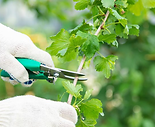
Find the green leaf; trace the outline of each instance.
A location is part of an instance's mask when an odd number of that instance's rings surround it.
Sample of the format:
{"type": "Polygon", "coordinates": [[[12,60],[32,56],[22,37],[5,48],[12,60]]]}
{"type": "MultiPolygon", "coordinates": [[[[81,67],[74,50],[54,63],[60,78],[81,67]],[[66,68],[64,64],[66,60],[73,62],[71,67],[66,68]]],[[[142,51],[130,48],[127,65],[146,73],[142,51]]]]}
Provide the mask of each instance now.
{"type": "Polygon", "coordinates": [[[128,6],[127,1],[128,0],[118,0],[114,2],[116,3],[115,4],[118,6],[122,6],[120,7],[126,8],[128,6]]]}
{"type": "Polygon", "coordinates": [[[107,60],[106,59],[99,56],[98,56],[94,58],[94,62],[96,71],[103,71],[104,74],[106,78],[109,78],[110,76],[110,67],[107,60]]]}
{"type": "Polygon", "coordinates": [[[128,38],[128,36],[125,32],[124,34],[124,28],[121,24],[117,24],[115,29],[116,35],[122,38],[128,38]]]}
{"type": "Polygon", "coordinates": [[[142,12],[144,9],[144,7],[141,0],[138,1],[138,2],[133,5],[130,5],[129,7],[130,13],[131,11],[134,15],[139,16],[140,16],[142,12]]]}
{"type": "Polygon", "coordinates": [[[86,20],[83,20],[83,22],[73,29],[71,30],[71,34],[76,34],[76,32],[80,30],[80,31],[85,32],[86,32],[92,29],[92,26],[91,26],[84,21],[86,20]]]}
{"type": "Polygon", "coordinates": [[[124,28],[121,24],[117,24],[115,29],[116,35],[122,37],[122,35],[124,28]]]}
{"type": "Polygon", "coordinates": [[[101,113],[103,112],[102,105],[101,101],[97,99],[92,99],[86,102],[81,103],[81,105],[79,107],[81,111],[81,114],[85,115],[84,116],[84,120],[81,120],[82,123],[87,126],[93,127],[96,123],[96,119],[98,118],[100,112],[101,113]]]}
{"type": "Polygon", "coordinates": [[[67,53],[69,53],[74,50],[75,50],[81,46],[85,41],[86,39],[81,38],[80,36],[76,36],[73,34],[70,38],[70,43],[68,47],[67,53]]]}
{"type": "Polygon", "coordinates": [[[139,26],[137,25],[130,25],[129,28],[129,33],[130,35],[134,35],[139,36],[139,26]]]}
{"type": "Polygon", "coordinates": [[[118,47],[118,43],[116,39],[115,41],[111,43],[112,46],[117,47],[118,47]]]}
{"type": "Polygon", "coordinates": [[[114,55],[110,55],[105,58],[109,61],[110,69],[113,70],[115,65],[115,61],[119,58],[118,57],[114,55]]]}
{"type": "Polygon", "coordinates": [[[103,41],[109,44],[115,41],[116,39],[116,34],[107,34],[105,35],[101,35],[98,37],[99,41],[103,41]]]}
{"type": "Polygon", "coordinates": [[[90,3],[93,4],[95,0],[90,0],[90,3]]]}
{"type": "Polygon", "coordinates": [[[97,15],[99,14],[99,11],[97,7],[98,6],[92,6],[91,9],[92,13],[93,14],[91,15],[96,17],[93,18],[94,23],[96,20],[97,19],[99,18],[97,17],[96,16],[97,15]]]}
{"type": "Polygon", "coordinates": [[[115,64],[115,60],[119,58],[116,57],[118,56],[110,55],[107,57],[96,56],[94,59],[94,62],[96,71],[102,71],[107,79],[108,78],[110,77],[110,73],[112,69],[113,71],[115,64]]]}
{"type": "Polygon", "coordinates": [[[97,37],[97,36],[87,33],[86,33],[79,31],[78,30],[77,35],[83,38],[83,39],[87,39],[86,40],[83,44],[81,48],[81,49],[84,53],[86,55],[86,59],[88,60],[93,57],[97,50],[98,52],[99,48],[99,41],[97,37]]]}
{"type": "Polygon", "coordinates": [[[102,71],[108,67],[110,70],[109,65],[106,65],[106,61],[107,63],[106,58],[104,58],[100,56],[96,56],[94,59],[95,69],[98,71],[102,71]]]}
{"type": "Polygon", "coordinates": [[[128,25],[126,25],[124,30],[123,33],[126,33],[124,34],[129,35],[129,29],[128,25]]]}
{"type": "Polygon", "coordinates": [[[114,5],[114,0],[101,0],[103,7],[108,8],[115,6],[114,5]]]}
{"type": "Polygon", "coordinates": [[[91,95],[92,91],[94,90],[92,89],[88,90],[87,90],[84,96],[84,100],[88,100],[91,95]]]}
{"type": "Polygon", "coordinates": [[[67,50],[67,48],[60,50],[58,53],[59,56],[64,56],[67,50]]]}
{"type": "Polygon", "coordinates": [[[83,41],[84,43],[86,39],[83,39],[79,36],[75,36],[73,33],[69,40],[70,42],[67,50],[62,58],[62,59],[65,63],[65,61],[70,61],[74,59],[78,56],[78,51],[80,47],[83,43],[83,41]]]}
{"type": "Polygon", "coordinates": [[[78,54],[78,50],[73,50],[69,52],[64,53],[66,54],[65,55],[60,57],[60,60],[63,62],[65,62],[73,60],[77,58],[78,54]]]}
{"type": "Polygon", "coordinates": [[[111,34],[116,34],[115,31],[115,26],[116,26],[114,22],[117,22],[115,21],[119,22],[117,20],[113,15],[109,15],[107,21],[106,20],[106,24],[107,25],[103,26],[103,30],[102,35],[111,34]]]}
{"type": "MultiPolygon", "coordinates": [[[[83,9],[87,8],[88,4],[89,6],[90,0],[78,0],[77,4],[76,2],[75,9],[78,10],[85,10],[83,9]]],[[[76,1],[77,1],[77,0],[76,0],[76,1]]]]}
{"type": "Polygon", "coordinates": [[[96,122],[95,120],[88,119],[90,120],[83,120],[85,121],[81,120],[80,119],[80,124],[76,125],[76,127],[95,127],[93,126],[97,123],[96,122]]]}
{"type": "Polygon", "coordinates": [[[80,91],[83,91],[83,87],[82,89],[81,85],[77,85],[75,86],[71,83],[69,81],[65,81],[62,83],[64,88],[66,89],[68,93],[72,95],[76,98],[78,98],[80,95],[80,91]]]}
{"type": "Polygon", "coordinates": [[[128,0],[128,3],[130,4],[134,4],[139,1],[137,0],[128,0]]]}
{"type": "Polygon", "coordinates": [[[118,19],[118,20],[121,24],[121,25],[125,27],[127,24],[127,19],[121,16],[117,11],[113,9],[109,9],[110,13],[117,19],[118,19]]]}
{"type": "Polygon", "coordinates": [[[143,6],[146,8],[155,8],[155,0],[142,0],[143,6]]]}
{"type": "Polygon", "coordinates": [[[62,55],[64,55],[66,50],[65,50],[68,46],[70,42],[69,40],[70,36],[68,32],[66,30],[62,29],[61,30],[57,35],[51,37],[51,39],[53,42],[47,49],[48,52],[52,55],[57,55],[59,53],[62,55]]]}

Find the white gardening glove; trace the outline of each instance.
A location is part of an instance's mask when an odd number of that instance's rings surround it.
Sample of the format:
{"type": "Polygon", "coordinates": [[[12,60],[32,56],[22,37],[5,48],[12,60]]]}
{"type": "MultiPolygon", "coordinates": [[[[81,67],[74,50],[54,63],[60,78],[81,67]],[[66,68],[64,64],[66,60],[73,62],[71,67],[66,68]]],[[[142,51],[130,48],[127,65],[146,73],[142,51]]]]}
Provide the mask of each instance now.
{"type": "Polygon", "coordinates": [[[32,80],[29,80],[28,72],[26,70],[15,58],[16,57],[28,58],[39,61],[40,62],[49,66],[54,67],[54,65],[51,56],[46,52],[36,47],[28,36],[19,32],[15,31],[10,28],[5,26],[2,24],[0,24],[0,68],[6,71],[10,74],[12,78],[3,78],[3,80],[9,80],[12,84],[16,84],[19,82],[27,84],[27,85],[32,83],[32,80]],[[15,80],[12,80],[13,79],[15,80]]]}
{"type": "Polygon", "coordinates": [[[57,102],[49,100],[44,99],[30,95],[26,95],[24,96],[19,96],[4,100],[0,101],[0,127],[75,127],[75,125],[77,121],[77,114],[74,108],[70,105],[66,103],[62,102],[57,102]]]}

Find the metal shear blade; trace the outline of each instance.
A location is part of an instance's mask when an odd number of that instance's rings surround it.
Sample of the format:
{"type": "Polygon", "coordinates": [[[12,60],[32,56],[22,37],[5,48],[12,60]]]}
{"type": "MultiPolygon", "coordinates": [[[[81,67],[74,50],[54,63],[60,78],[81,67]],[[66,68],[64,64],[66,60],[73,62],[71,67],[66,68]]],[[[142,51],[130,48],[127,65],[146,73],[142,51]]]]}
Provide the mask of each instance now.
{"type": "MultiPolygon", "coordinates": [[[[85,76],[83,73],[80,73],[67,70],[56,68],[49,67],[45,65],[41,65],[40,68],[43,72],[44,70],[44,73],[50,77],[52,76],[56,78],[59,78],[57,77],[71,80],[73,80],[76,78],[74,77],[85,76]]],[[[86,78],[78,78],[79,81],[85,81],[88,79],[86,78]]]]}

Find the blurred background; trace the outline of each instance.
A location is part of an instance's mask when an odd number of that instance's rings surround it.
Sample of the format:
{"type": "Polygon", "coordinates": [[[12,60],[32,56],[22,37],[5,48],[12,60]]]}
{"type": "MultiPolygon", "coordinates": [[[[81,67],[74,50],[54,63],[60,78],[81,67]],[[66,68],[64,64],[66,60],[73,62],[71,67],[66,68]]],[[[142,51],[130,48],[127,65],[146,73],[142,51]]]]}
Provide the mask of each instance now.
{"type": "MultiPolygon", "coordinates": [[[[129,39],[118,39],[119,44],[118,48],[112,48],[107,45],[105,45],[101,48],[101,52],[104,53],[113,54],[117,55],[119,59],[116,62],[116,67],[109,79],[105,79],[102,73],[95,72],[94,66],[91,64],[90,68],[85,68],[83,71],[86,75],[89,80],[86,82],[81,83],[85,89],[94,88],[93,97],[97,98],[101,100],[103,104],[104,117],[100,116],[98,120],[96,127],[155,127],[155,57],[155,14],[154,16],[155,9],[149,10],[142,10],[139,16],[136,16],[129,14],[131,23],[138,23],[140,26],[140,32],[139,37],[134,36],[130,36],[129,39]]],[[[82,22],[83,19],[89,19],[91,15],[87,10],[81,12],[74,9],[74,3],[70,0],[23,0],[0,0],[0,22],[16,30],[26,34],[31,38],[35,45],[44,50],[49,46],[51,42],[49,37],[56,34],[62,27],[68,30],[72,29],[82,22]]],[[[40,80],[36,81],[32,87],[28,88],[24,87],[20,84],[13,86],[9,83],[5,82],[0,79],[0,100],[18,95],[32,94],[40,97],[55,100],[57,100],[58,96],[63,94],[65,90],[62,86],[62,80],[60,79],[57,80],[55,85],[51,84],[46,81],[40,80]]],[[[77,61],[72,61],[68,63],[64,63],[53,56],[53,60],[57,68],[61,68],[76,71],[78,67],[77,61]]],[[[67,101],[68,94],[65,93],[62,99],[63,101],[67,101]]]]}

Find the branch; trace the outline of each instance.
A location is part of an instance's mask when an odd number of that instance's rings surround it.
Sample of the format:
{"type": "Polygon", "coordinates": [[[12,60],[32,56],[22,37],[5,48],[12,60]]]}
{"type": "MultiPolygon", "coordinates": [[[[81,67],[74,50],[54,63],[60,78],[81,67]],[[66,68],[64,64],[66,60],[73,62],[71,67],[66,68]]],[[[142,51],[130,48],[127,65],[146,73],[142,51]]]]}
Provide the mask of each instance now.
{"type": "MultiPolygon", "coordinates": [[[[105,17],[103,21],[99,27],[98,28],[95,34],[93,34],[97,36],[101,30],[102,28],[103,30],[103,27],[109,15],[109,9],[106,13],[105,17]]],[[[86,59],[86,55],[85,57],[84,55],[79,66],[77,72],[80,72],[82,70],[84,63],[86,59]]],[[[71,104],[72,100],[73,95],[72,97],[71,93],[68,98],[67,104],[68,103],[69,104],[71,104]]],[[[78,80],[78,76],[77,78],[76,76],[73,82],[73,85],[76,86],[78,80]]]]}
{"type": "Polygon", "coordinates": [[[98,28],[95,34],[97,36],[101,30],[102,28],[103,30],[103,27],[109,15],[109,10],[108,10],[102,23],[98,28]]]}
{"type": "MultiPolygon", "coordinates": [[[[80,72],[82,70],[86,57],[85,55],[82,59],[77,71],[78,72],[80,72]]],[[[72,95],[70,93],[68,99],[67,103],[70,104],[71,104],[72,99],[72,95]]],[[[78,80],[78,76],[77,78],[76,76],[73,82],[73,85],[76,86],[78,80]]]]}

